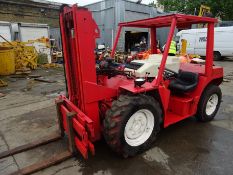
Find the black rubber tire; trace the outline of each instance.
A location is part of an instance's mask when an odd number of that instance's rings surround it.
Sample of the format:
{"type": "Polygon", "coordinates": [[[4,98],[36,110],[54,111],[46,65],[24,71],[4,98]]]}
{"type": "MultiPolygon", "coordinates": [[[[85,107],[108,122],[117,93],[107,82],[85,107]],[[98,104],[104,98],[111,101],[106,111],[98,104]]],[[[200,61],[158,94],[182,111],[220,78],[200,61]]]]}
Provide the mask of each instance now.
{"type": "Polygon", "coordinates": [[[113,151],[124,157],[134,156],[148,149],[156,139],[156,136],[160,129],[160,124],[162,121],[162,113],[160,105],[153,97],[145,95],[139,94],[140,95],[132,96],[126,95],[122,95],[116,100],[112,103],[112,107],[106,112],[106,116],[104,120],[104,136],[107,143],[113,151]],[[124,134],[125,127],[129,119],[134,113],[141,109],[147,109],[151,111],[154,116],[154,127],[152,132],[149,138],[142,144],[138,146],[131,146],[125,141],[124,134]]]}
{"type": "Polygon", "coordinates": [[[216,51],[214,51],[214,58],[213,56],[214,60],[214,61],[218,61],[222,60],[222,56],[221,56],[220,52],[216,51]]]}
{"type": "Polygon", "coordinates": [[[218,87],[220,86],[213,85],[209,85],[204,91],[202,94],[201,98],[200,98],[197,110],[196,118],[198,121],[205,122],[213,120],[216,114],[217,113],[220,106],[221,101],[222,97],[222,93],[220,88],[218,87]],[[206,108],[207,102],[209,99],[213,94],[217,94],[218,98],[218,103],[215,110],[211,115],[207,115],[206,112],[206,108]]]}

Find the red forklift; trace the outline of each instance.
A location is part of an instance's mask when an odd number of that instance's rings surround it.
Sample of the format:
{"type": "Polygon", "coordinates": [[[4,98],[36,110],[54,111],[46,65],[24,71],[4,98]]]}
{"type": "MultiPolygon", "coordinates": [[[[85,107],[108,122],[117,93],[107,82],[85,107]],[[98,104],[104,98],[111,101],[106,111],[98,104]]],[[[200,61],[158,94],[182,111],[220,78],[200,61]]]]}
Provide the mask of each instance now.
{"type": "Polygon", "coordinates": [[[63,135],[68,135],[70,146],[70,150],[74,153],[80,152],[84,158],[88,158],[88,151],[95,155],[94,142],[104,138],[113,151],[125,157],[134,156],[148,149],[156,139],[156,137],[161,127],[165,128],[189,117],[195,116],[197,120],[204,122],[212,120],[215,116],[219,108],[221,102],[222,94],[219,86],[223,80],[223,68],[213,64],[214,26],[218,19],[179,14],[169,15],[129,22],[120,23],[111,55],[104,63],[97,66],[95,58],[94,51],[96,44],[96,38],[99,38],[100,32],[97,25],[92,16],[91,12],[84,8],[74,5],[71,7],[63,6],[60,15],[60,24],[64,57],[64,61],[67,87],[67,96],[60,96],[56,101],[58,112],[60,127],[63,135]],[[152,54],[157,54],[156,32],[158,28],[165,27],[170,27],[170,31],[168,35],[166,45],[159,68],[157,76],[151,80],[144,78],[135,77],[128,72],[116,68],[113,59],[122,28],[126,27],[141,28],[146,28],[150,30],[150,45],[152,54]],[[207,24],[207,42],[205,64],[186,63],[180,64],[178,73],[165,67],[170,45],[175,29],[186,28],[190,28],[192,24],[207,24]]]}

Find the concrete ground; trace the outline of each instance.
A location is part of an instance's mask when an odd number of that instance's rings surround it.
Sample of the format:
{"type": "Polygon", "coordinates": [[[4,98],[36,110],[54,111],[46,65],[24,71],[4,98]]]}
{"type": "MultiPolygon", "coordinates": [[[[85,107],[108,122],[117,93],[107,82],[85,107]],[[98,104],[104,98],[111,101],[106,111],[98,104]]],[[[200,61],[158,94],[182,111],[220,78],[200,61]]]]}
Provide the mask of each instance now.
{"type": "MultiPolygon", "coordinates": [[[[223,94],[223,100],[221,107],[214,120],[208,123],[202,123],[196,122],[194,118],[190,118],[167,128],[162,130],[159,135],[157,141],[152,148],[144,153],[133,158],[123,159],[114,154],[103,141],[96,142],[96,156],[90,158],[86,161],[79,156],[77,159],[73,158],[34,174],[39,175],[70,175],[83,174],[85,175],[94,174],[158,174],[171,175],[176,174],[180,175],[195,174],[211,175],[232,174],[233,172],[233,74],[233,59],[227,59],[227,60],[215,63],[224,67],[228,82],[224,82],[221,86],[223,94]]],[[[56,83],[44,83],[35,81],[31,79],[6,78],[9,83],[8,87],[0,88],[0,92],[7,95],[0,98],[0,152],[16,147],[49,135],[57,131],[56,110],[55,112],[54,98],[65,90],[64,78],[62,69],[57,69],[40,69],[32,72],[35,74],[39,74],[51,80],[56,80],[56,83]]],[[[0,175],[8,174],[33,163],[50,157],[55,154],[66,150],[66,141],[60,140],[50,144],[0,160],[0,175]]]]}

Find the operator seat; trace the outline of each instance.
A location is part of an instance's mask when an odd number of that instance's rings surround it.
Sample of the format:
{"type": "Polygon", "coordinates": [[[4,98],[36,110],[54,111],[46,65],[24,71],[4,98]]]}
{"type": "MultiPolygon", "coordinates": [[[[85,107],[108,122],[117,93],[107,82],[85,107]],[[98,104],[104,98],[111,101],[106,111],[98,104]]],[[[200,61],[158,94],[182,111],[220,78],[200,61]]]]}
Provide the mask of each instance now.
{"type": "Polygon", "coordinates": [[[169,85],[169,89],[174,92],[181,93],[189,92],[195,89],[198,83],[198,78],[199,80],[198,74],[196,73],[191,72],[183,71],[180,70],[176,78],[172,80],[171,81],[169,85]]]}

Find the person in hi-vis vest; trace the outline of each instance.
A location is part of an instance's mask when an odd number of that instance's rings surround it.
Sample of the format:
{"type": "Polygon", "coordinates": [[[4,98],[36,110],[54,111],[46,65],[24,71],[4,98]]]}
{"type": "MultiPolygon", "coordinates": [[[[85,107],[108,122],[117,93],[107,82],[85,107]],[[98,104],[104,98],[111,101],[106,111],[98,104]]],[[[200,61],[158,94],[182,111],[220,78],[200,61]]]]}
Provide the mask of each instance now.
{"type": "MultiPolygon", "coordinates": [[[[175,56],[176,54],[176,41],[175,43],[174,38],[171,42],[168,54],[170,56],[175,56]]],[[[163,46],[163,51],[164,51],[166,44],[163,46]]]]}
{"type": "Polygon", "coordinates": [[[175,56],[176,54],[176,42],[173,40],[172,39],[171,44],[169,50],[169,51],[168,55],[171,56],[175,56]]]}

